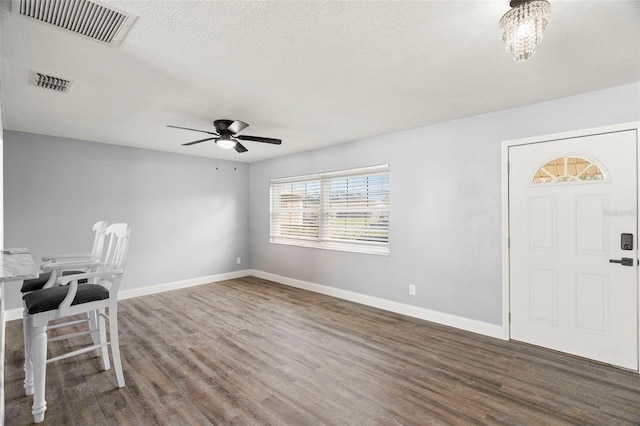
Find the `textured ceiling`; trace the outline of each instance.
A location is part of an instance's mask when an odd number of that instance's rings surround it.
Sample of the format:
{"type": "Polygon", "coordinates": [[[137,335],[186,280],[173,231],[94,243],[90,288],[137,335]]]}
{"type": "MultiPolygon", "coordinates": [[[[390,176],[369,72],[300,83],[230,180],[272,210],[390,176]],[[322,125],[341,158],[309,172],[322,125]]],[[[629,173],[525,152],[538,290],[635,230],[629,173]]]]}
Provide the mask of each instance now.
{"type": "Polygon", "coordinates": [[[498,20],[508,9],[508,0],[442,1],[131,1],[102,1],[139,17],[118,47],[108,46],[12,13],[8,1],[1,2],[1,88],[3,124],[6,129],[249,162],[396,131],[597,90],[640,80],[640,1],[552,1],[552,22],[532,60],[516,64],[501,44],[498,20]],[[242,120],[252,125],[242,133],[283,139],[281,147],[246,141],[247,154],[217,149],[213,141],[183,148],[181,143],[203,138],[204,134],[164,127],[169,124],[213,131],[212,121],[221,118],[242,120]],[[60,94],[26,85],[31,69],[74,80],[70,93],[60,94]]]}

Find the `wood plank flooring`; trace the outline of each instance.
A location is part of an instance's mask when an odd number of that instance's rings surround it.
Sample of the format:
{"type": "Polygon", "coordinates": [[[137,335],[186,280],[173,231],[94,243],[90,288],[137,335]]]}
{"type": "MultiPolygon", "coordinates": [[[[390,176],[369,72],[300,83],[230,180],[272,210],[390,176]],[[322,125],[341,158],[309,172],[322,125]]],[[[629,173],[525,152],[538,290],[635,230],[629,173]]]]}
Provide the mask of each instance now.
{"type": "MultiPolygon", "coordinates": [[[[124,372],[127,386],[117,390],[114,372],[99,370],[99,360],[94,353],[49,364],[47,379],[47,409],[44,425],[435,425],[440,424],[471,425],[485,424],[526,425],[611,425],[640,424],[640,375],[522,344],[485,337],[250,277],[121,301],[119,319],[124,372]]],[[[7,324],[6,425],[31,425],[31,397],[23,396],[23,358],[21,321],[13,321],[7,324]]],[[[51,343],[49,349],[53,356],[79,344],[67,341],[51,343]]]]}

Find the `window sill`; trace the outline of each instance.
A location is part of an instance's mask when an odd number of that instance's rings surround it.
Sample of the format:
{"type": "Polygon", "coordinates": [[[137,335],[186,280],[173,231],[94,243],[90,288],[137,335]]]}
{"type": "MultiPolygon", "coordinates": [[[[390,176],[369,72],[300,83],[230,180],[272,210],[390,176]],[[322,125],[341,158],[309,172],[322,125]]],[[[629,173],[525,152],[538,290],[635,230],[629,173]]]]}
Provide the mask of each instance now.
{"type": "Polygon", "coordinates": [[[385,256],[390,256],[390,249],[388,244],[382,245],[374,245],[346,243],[331,241],[300,240],[296,239],[289,239],[278,237],[270,237],[270,243],[274,244],[294,246],[327,250],[341,251],[364,254],[369,254],[385,256]]]}

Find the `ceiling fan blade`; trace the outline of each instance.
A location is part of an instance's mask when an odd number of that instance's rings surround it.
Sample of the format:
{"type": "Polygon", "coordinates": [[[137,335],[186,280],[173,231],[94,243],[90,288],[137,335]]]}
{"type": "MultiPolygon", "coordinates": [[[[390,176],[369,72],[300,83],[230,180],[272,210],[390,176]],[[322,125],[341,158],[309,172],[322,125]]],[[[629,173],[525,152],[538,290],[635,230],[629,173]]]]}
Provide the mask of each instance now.
{"type": "Polygon", "coordinates": [[[204,138],[206,139],[197,140],[195,141],[182,144],[182,146],[188,146],[203,142],[218,139],[216,138],[204,138]]]}
{"type": "Polygon", "coordinates": [[[242,145],[239,141],[236,141],[235,150],[239,153],[247,152],[248,150],[247,148],[242,145]]]}
{"type": "Polygon", "coordinates": [[[222,119],[218,120],[216,120],[213,122],[215,130],[220,134],[227,133],[228,133],[227,129],[233,122],[232,120],[222,119]]]}
{"type": "Polygon", "coordinates": [[[256,136],[243,135],[239,135],[235,138],[242,140],[260,142],[274,144],[279,145],[283,142],[279,139],[268,138],[256,136]]]}
{"type": "Polygon", "coordinates": [[[196,129],[184,127],[169,125],[167,125],[167,127],[179,129],[181,129],[195,131],[210,134],[218,136],[218,134],[214,132],[207,131],[196,129]]]}
{"type": "Polygon", "coordinates": [[[236,120],[227,127],[227,130],[231,132],[232,134],[236,134],[240,132],[244,129],[250,125],[248,124],[238,120],[236,120]]]}

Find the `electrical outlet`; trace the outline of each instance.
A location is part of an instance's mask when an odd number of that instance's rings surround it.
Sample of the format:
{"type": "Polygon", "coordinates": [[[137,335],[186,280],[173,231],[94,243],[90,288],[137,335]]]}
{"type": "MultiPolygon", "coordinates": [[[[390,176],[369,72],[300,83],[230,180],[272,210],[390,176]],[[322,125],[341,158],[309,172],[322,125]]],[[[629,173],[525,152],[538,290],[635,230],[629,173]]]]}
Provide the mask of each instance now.
{"type": "Polygon", "coordinates": [[[241,257],[237,257],[236,261],[238,265],[241,264],[241,257]]]}
{"type": "Polygon", "coordinates": [[[412,295],[416,295],[416,286],[414,285],[409,285],[409,294],[412,295]]]}

